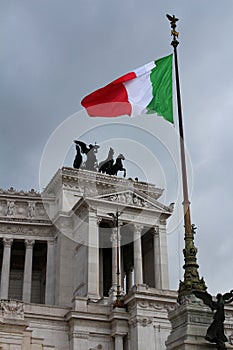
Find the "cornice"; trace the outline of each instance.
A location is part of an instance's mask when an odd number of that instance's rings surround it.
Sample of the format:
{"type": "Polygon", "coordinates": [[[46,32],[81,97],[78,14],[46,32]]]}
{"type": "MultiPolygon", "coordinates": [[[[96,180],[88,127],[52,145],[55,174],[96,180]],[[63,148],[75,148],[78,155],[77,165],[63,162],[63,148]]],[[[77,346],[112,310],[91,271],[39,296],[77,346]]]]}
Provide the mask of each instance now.
{"type": "Polygon", "coordinates": [[[21,190],[19,191],[13,188],[13,187],[9,187],[11,188],[5,190],[1,188],[0,189],[0,199],[3,198],[9,197],[11,199],[15,198],[28,199],[41,200],[41,194],[33,189],[32,189],[29,191],[25,191],[21,190]]]}
{"type": "Polygon", "coordinates": [[[154,184],[127,179],[121,177],[104,174],[97,172],[90,171],[78,169],[64,167],[58,170],[41,195],[51,194],[55,193],[59,187],[76,189],[78,191],[79,189],[82,194],[84,186],[87,184],[89,188],[92,184],[95,187],[97,194],[103,194],[111,192],[113,188],[117,188],[119,190],[134,189],[149,195],[154,198],[157,199],[162,195],[163,191],[162,189],[156,188],[154,184]]]}

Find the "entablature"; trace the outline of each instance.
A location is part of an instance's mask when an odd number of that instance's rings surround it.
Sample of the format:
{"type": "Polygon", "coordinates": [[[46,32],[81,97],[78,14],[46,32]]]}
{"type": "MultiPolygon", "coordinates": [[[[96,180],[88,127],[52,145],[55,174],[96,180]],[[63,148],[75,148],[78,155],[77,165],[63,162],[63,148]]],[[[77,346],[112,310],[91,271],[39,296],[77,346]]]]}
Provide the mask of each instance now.
{"type": "Polygon", "coordinates": [[[152,198],[157,199],[162,195],[163,191],[162,189],[156,188],[154,184],[133,180],[111,175],[104,174],[97,172],[66,167],[61,168],[63,169],[59,169],[42,193],[43,197],[45,195],[55,194],[59,191],[58,188],[75,190],[81,195],[87,194],[95,196],[99,195],[106,194],[118,191],[123,191],[129,188],[132,188],[152,197],[152,198]]]}

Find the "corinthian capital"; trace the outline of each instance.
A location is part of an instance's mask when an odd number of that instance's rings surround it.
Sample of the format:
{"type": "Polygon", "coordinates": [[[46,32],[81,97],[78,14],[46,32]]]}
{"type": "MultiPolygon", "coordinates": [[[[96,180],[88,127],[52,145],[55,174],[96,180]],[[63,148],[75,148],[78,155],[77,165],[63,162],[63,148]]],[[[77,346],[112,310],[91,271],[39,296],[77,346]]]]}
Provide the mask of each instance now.
{"type": "Polygon", "coordinates": [[[11,246],[13,242],[13,238],[3,238],[3,241],[4,247],[11,247],[11,246]]]}
{"type": "Polygon", "coordinates": [[[33,248],[34,244],[35,244],[35,240],[26,239],[24,242],[25,242],[26,249],[27,248],[33,248]]]}
{"type": "Polygon", "coordinates": [[[141,224],[134,224],[134,232],[137,233],[141,233],[142,231],[144,226],[141,224]]]}

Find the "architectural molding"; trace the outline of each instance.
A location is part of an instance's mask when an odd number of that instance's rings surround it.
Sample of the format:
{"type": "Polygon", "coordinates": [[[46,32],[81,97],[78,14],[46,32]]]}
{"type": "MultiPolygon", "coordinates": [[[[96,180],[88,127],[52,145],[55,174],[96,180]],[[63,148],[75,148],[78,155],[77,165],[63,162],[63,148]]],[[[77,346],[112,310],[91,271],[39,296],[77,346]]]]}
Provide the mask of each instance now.
{"type": "Polygon", "coordinates": [[[13,238],[3,238],[3,243],[4,247],[11,247],[13,242],[13,238]]]}
{"type": "Polygon", "coordinates": [[[55,232],[55,230],[53,226],[52,225],[48,226],[38,225],[39,226],[26,225],[8,224],[10,223],[6,224],[0,224],[0,237],[4,237],[6,235],[12,235],[10,236],[17,235],[22,236],[45,237],[53,237],[55,232]]]}
{"type": "Polygon", "coordinates": [[[24,320],[24,303],[20,301],[14,300],[1,300],[0,305],[2,312],[3,318],[19,320],[24,320]]]}
{"type": "Polygon", "coordinates": [[[159,203],[153,198],[143,193],[139,194],[138,191],[126,190],[127,191],[116,192],[106,195],[98,196],[96,199],[124,205],[133,207],[137,207],[141,209],[148,209],[166,212],[169,213],[171,212],[171,208],[168,207],[159,203]]]}
{"type": "Polygon", "coordinates": [[[15,189],[12,187],[8,188],[10,189],[5,190],[1,188],[0,189],[0,196],[2,195],[11,196],[30,197],[40,197],[40,193],[32,189],[29,191],[22,191],[24,190],[19,191],[15,189]]]}
{"type": "Polygon", "coordinates": [[[63,186],[64,189],[71,189],[77,191],[82,197],[84,187],[89,187],[89,189],[93,185],[99,195],[106,193],[116,192],[116,190],[124,190],[128,188],[132,188],[139,191],[144,193],[157,200],[162,194],[163,190],[155,187],[155,185],[147,183],[110,175],[80,169],[76,169],[67,167],[63,167],[61,170],[60,168],[46,187],[42,194],[44,196],[51,194],[53,195],[63,186]]]}
{"type": "Polygon", "coordinates": [[[35,244],[35,240],[27,239],[24,241],[25,243],[26,248],[33,248],[34,244],[35,244]]]}
{"type": "Polygon", "coordinates": [[[143,327],[146,327],[152,325],[152,318],[146,317],[136,316],[132,318],[129,321],[129,325],[133,327],[135,327],[139,325],[143,327]]]}
{"type": "Polygon", "coordinates": [[[88,332],[80,331],[74,331],[69,335],[73,338],[87,339],[89,338],[89,334],[88,332]]]}

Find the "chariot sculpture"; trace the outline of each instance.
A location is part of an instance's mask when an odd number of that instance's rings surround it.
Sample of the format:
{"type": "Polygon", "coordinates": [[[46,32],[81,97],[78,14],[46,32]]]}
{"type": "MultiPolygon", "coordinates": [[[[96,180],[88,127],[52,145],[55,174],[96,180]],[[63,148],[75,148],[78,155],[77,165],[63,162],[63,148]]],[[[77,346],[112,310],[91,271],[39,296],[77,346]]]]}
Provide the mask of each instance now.
{"type": "Polygon", "coordinates": [[[75,140],[74,142],[76,146],[76,155],[73,163],[73,167],[77,169],[82,169],[104,173],[111,175],[117,175],[119,171],[123,171],[123,176],[126,177],[126,170],[123,166],[123,162],[125,158],[123,154],[118,155],[114,161],[114,157],[113,159],[114,154],[114,150],[110,147],[107,158],[99,163],[98,163],[96,155],[100,146],[95,143],[95,145],[90,144],[88,145],[80,140],[75,140]],[[87,156],[86,157],[86,161],[83,160],[83,155],[87,156]]]}

